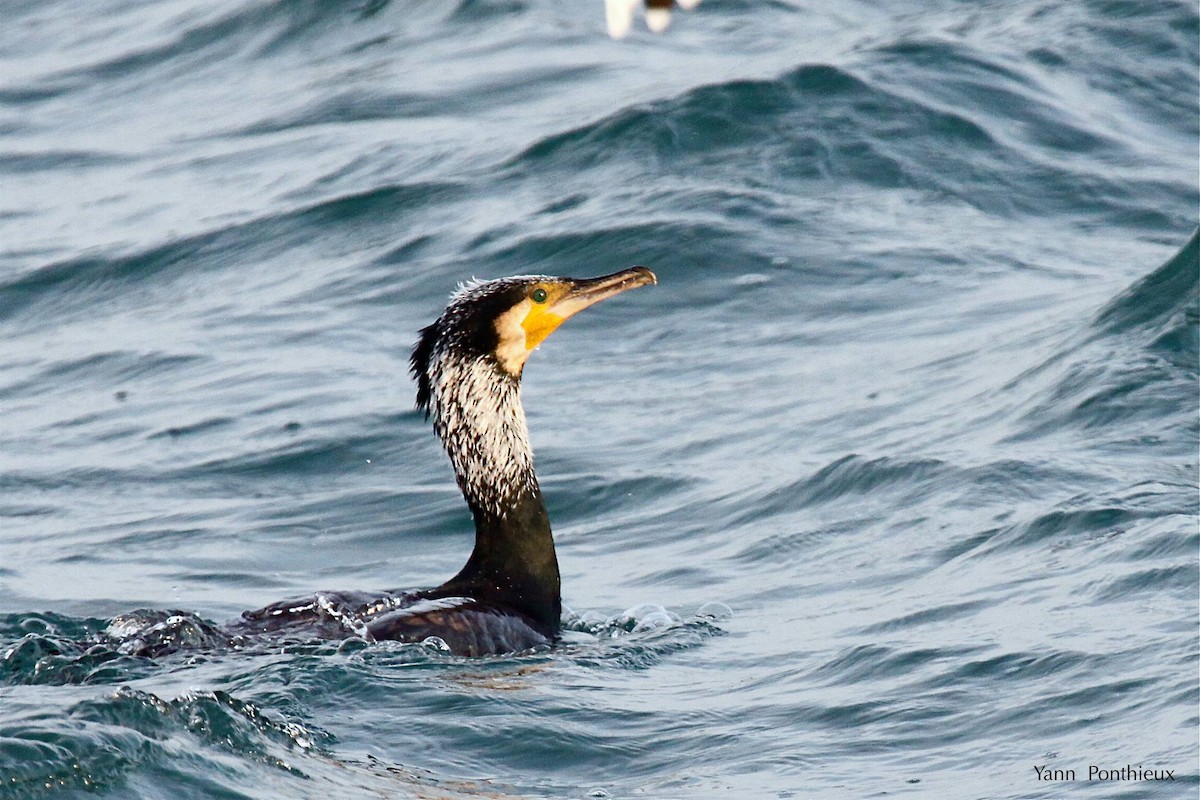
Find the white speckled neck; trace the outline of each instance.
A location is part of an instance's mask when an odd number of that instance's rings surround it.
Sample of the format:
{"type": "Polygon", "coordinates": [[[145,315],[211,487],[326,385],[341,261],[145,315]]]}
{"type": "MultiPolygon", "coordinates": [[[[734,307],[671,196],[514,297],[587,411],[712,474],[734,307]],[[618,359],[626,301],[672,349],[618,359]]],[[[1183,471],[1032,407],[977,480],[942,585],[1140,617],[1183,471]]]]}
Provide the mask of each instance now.
{"type": "Polygon", "coordinates": [[[501,518],[519,494],[534,492],[538,489],[524,411],[521,404],[519,380],[506,372],[489,357],[464,358],[442,344],[434,354],[430,371],[431,409],[435,428],[452,462],[460,486],[470,506],[501,518]]]}

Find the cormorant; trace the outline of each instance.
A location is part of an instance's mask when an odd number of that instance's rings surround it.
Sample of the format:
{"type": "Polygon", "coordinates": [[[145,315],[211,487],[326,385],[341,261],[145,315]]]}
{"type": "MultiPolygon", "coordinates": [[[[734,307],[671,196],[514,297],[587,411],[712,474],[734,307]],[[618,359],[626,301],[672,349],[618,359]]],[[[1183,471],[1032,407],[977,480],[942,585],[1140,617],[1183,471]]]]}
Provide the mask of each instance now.
{"type": "Polygon", "coordinates": [[[421,642],[436,636],[455,654],[476,655],[515,652],[550,644],[558,638],[561,622],[560,578],[549,519],[535,472],[519,390],[523,367],[531,352],[566,319],[585,308],[626,290],[658,282],[650,269],[639,266],[597,278],[576,279],[535,276],[510,277],[466,285],[454,294],[440,318],[422,330],[411,356],[411,371],[418,384],[416,406],[425,411],[451,460],[459,486],[475,519],[476,539],[473,552],[461,572],[440,586],[429,590],[389,592],[381,596],[362,593],[323,593],[246,613],[226,630],[239,636],[269,633],[338,638],[356,634],[370,640],[421,642]]]}

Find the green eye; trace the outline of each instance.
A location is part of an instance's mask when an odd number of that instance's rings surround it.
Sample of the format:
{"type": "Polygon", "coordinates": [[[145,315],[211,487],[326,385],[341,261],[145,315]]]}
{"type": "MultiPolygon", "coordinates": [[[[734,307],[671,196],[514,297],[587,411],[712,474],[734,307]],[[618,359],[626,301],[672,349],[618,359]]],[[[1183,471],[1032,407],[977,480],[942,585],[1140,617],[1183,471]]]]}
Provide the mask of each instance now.
{"type": "Polygon", "coordinates": [[[537,288],[532,292],[530,296],[533,302],[540,304],[546,302],[548,296],[546,290],[541,288],[537,288]]]}

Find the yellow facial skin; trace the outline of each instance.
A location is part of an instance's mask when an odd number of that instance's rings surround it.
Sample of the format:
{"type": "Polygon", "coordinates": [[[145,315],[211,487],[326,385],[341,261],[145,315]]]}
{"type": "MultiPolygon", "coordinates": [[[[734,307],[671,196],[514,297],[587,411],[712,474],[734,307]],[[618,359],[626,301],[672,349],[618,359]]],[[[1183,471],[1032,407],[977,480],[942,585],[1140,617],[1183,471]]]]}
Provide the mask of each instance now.
{"type": "Polygon", "coordinates": [[[571,315],[575,310],[564,315],[558,305],[570,288],[564,285],[545,284],[539,283],[531,290],[530,297],[526,302],[528,309],[520,324],[525,332],[525,345],[528,352],[533,350],[571,315]],[[536,302],[544,296],[543,302],[536,302]]]}
{"type": "Polygon", "coordinates": [[[644,267],[636,267],[599,278],[582,280],[562,279],[541,281],[529,286],[525,299],[497,318],[495,325],[500,339],[495,354],[500,363],[511,375],[519,377],[529,354],[568,318],[591,305],[629,289],[657,283],[656,275],[644,267]]]}

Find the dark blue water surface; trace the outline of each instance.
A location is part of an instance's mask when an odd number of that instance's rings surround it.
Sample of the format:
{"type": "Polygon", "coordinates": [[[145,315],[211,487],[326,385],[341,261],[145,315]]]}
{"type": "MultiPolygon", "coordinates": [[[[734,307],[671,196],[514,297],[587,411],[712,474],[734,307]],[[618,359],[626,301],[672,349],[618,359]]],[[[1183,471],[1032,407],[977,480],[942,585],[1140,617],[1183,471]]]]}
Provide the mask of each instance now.
{"type": "Polygon", "coordinates": [[[9,798],[1067,798],[1196,797],[1200,692],[1198,478],[1198,181],[1200,22],[1194,1],[709,0],[656,37],[641,22],[620,42],[606,35],[603,3],[544,0],[4,0],[0,28],[0,797],[9,798]],[[471,521],[440,445],[413,406],[406,351],[460,280],[523,273],[597,275],[640,262],[661,280],[574,318],[528,364],[523,395],[562,562],[567,635],[552,652],[468,660],[426,646],[346,641],[232,651],[209,647],[211,625],[279,599],[316,590],[431,586],[454,574],[471,548],[471,521]],[[1089,780],[1089,767],[1173,770],[1175,781],[1089,780]],[[157,661],[132,655],[147,637],[186,645],[157,661]]]}

